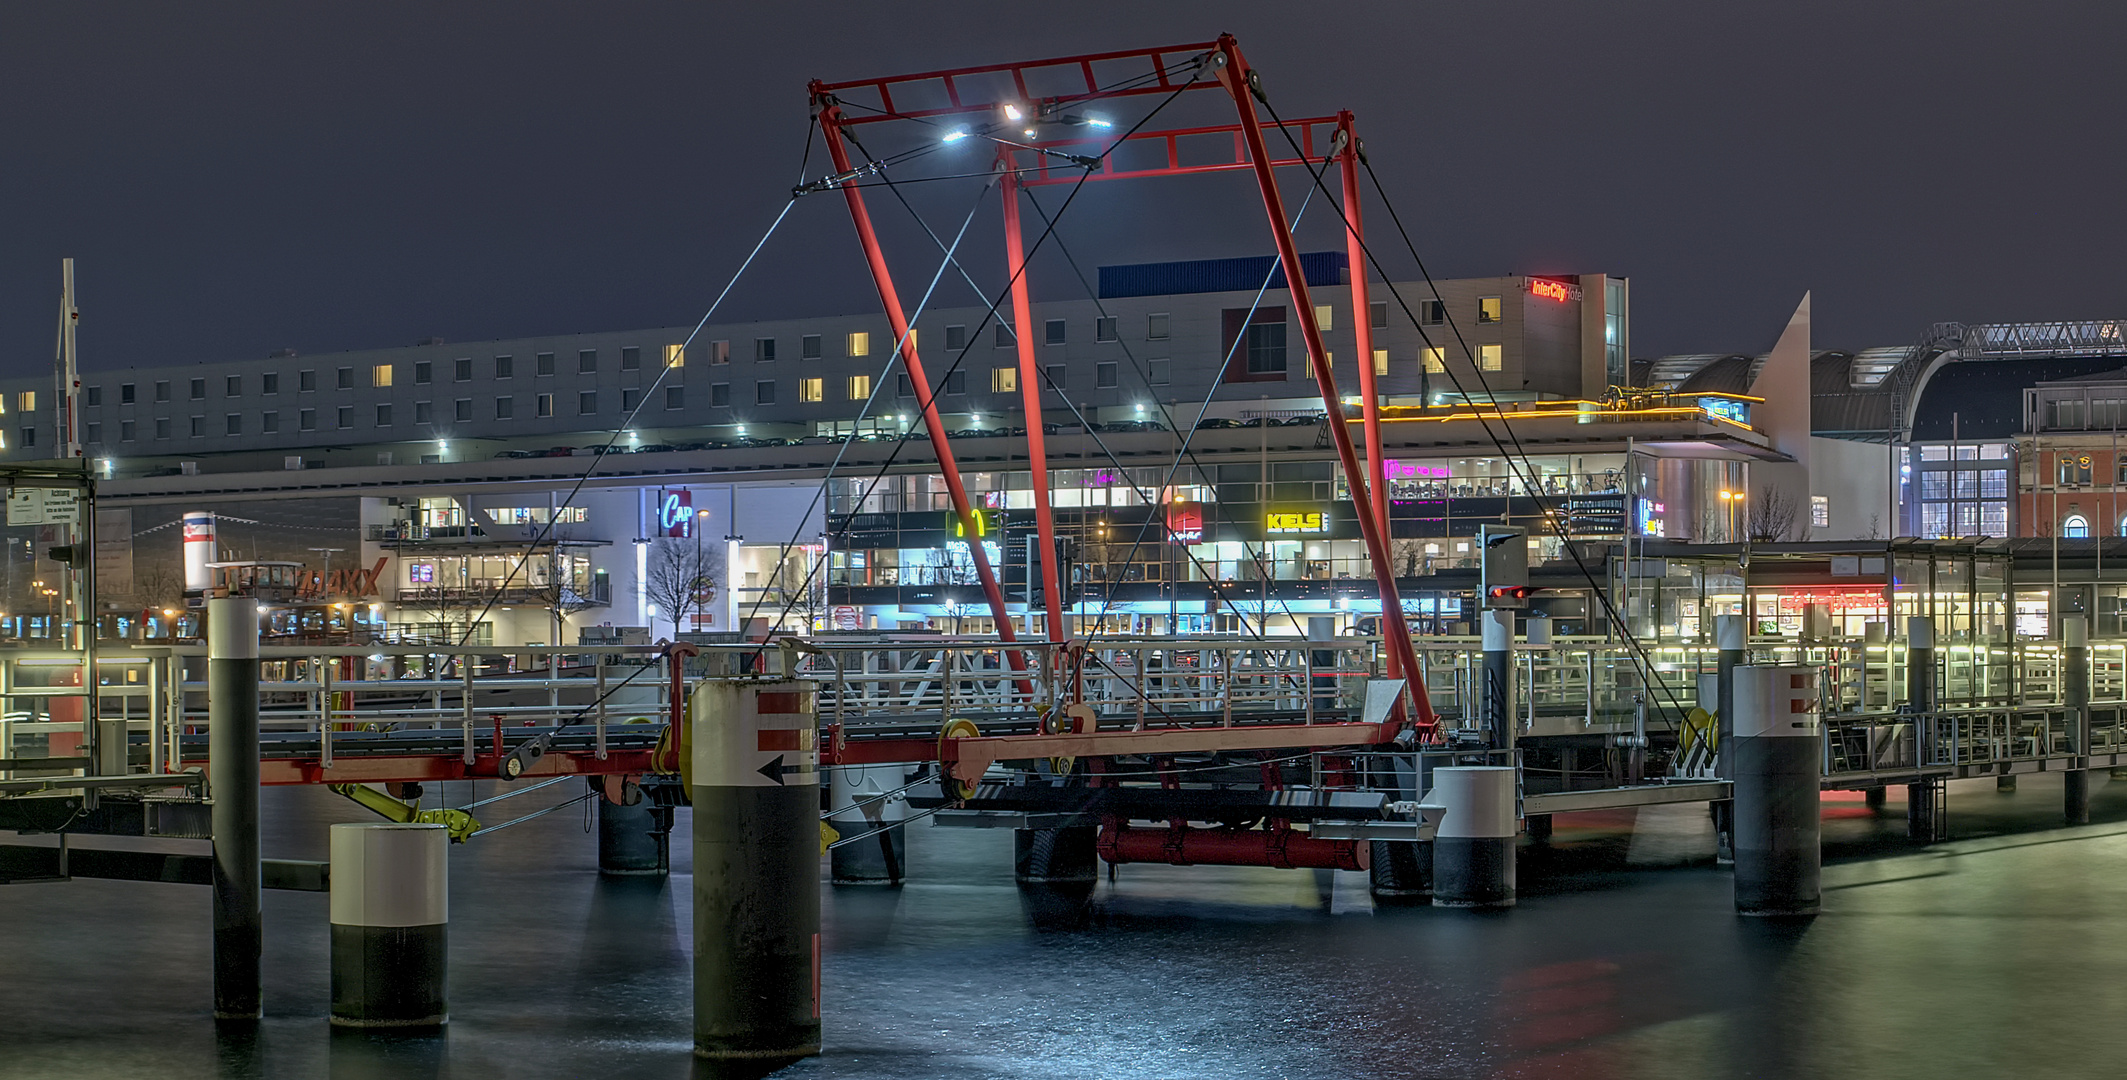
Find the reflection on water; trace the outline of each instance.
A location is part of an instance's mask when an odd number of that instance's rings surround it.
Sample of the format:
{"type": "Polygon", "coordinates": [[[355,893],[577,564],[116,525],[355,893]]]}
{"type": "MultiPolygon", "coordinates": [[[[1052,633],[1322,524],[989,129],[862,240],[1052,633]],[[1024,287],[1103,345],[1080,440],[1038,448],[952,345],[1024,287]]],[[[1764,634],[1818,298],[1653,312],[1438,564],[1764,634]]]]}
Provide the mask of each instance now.
{"type": "MultiPolygon", "coordinates": [[[[2091,827],[2059,830],[2060,782],[2030,777],[2012,794],[1983,781],[1952,786],[1952,842],[1923,850],[1905,843],[1902,802],[1872,813],[1855,793],[1826,796],[1825,914],[1799,922],[1736,919],[1700,806],[1561,816],[1550,844],[1522,852],[1522,905],[1498,915],[1372,906],[1361,874],[1127,865],[1114,883],[1024,892],[1011,883],[1011,835],[1000,831],[912,827],[908,887],[828,889],[825,903],[827,1055],[782,1070],[787,1077],[1617,1077],[2115,1076],[2127,1044],[2113,1020],[2127,1003],[2116,968],[2127,951],[2127,788],[2098,777],[2091,827]]],[[[568,810],[452,850],[451,1026],[440,1035],[333,1034],[327,1026],[325,897],[268,893],[267,1020],[253,1029],[217,1032],[208,1018],[208,904],[204,888],[88,881],[0,887],[0,1077],[708,1077],[691,1059],[686,815],[673,845],[682,872],[670,882],[599,881],[583,817],[568,810]]],[[[270,856],[322,858],[327,823],[360,818],[350,805],[316,789],[268,792],[270,856]]]]}

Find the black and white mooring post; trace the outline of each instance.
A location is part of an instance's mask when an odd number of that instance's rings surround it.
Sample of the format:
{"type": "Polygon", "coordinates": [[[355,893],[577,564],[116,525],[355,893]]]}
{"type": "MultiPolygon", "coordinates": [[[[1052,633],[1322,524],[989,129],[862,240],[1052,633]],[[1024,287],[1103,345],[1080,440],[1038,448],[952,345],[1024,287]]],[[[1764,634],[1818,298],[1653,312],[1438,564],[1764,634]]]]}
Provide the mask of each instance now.
{"type": "Polygon", "coordinates": [[[1806,915],[1818,912],[1821,860],[1821,765],[1823,753],[1815,670],[1807,667],[1746,665],[1735,668],[1734,767],[1735,846],[1734,893],[1738,914],[1756,916],[1806,915]]]}
{"type": "MultiPolygon", "coordinates": [[[[1906,689],[1906,708],[1913,716],[1917,730],[1926,725],[1937,707],[1936,657],[1934,628],[1931,619],[1917,615],[1907,620],[1906,689]]],[[[1908,834],[1910,839],[1931,842],[1937,839],[1941,824],[1937,795],[1939,781],[1927,780],[1908,784],[1908,834]]]]}
{"type": "Polygon", "coordinates": [[[330,826],[330,939],[331,1025],[358,1028],[433,1028],[447,1023],[447,828],[440,823],[338,823],[330,826]]]}
{"type": "Polygon", "coordinates": [[[597,799],[598,857],[599,874],[606,877],[661,877],[669,874],[670,809],[655,806],[645,792],[630,781],[618,781],[614,787],[623,801],[615,802],[603,789],[597,799]]]}
{"type": "Polygon", "coordinates": [[[709,678],[690,693],[691,771],[694,843],[695,1055],[714,1061],[763,1062],[817,1055],[820,1047],[820,807],[813,691],[801,682],[709,678]]]}
{"type": "Polygon", "coordinates": [[[214,1017],[219,1021],[257,1021],[262,1015],[261,972],[262,941],[259,722],[260,651],[258,609],[254,598],[214,598],[207,604],[210,814],[213,854],[212,885],[214,1017]]]}
{"type": "Polygon", "coordinates": [[[2061,674],[2064,705],[2068,713],[2065,720],[2078,766],[2064,772],[2064,815],[2067,825],[2089,824],[2090,819],[2090,795],[2088,759],[2092,749],[2090,707],[2090,666],[2086,616],[2066,615],[2060,620],[2063,649],[2061,674]]]}
{"type": "Polygon", "coordinates": [[[1433,841],[1432,905],[1457,908],[1506,908],[1515,904],[1517,815],[1515,766],[1452,766],[1435,769],[1429,803],[1445,808],[1433,841]]]}
{"type": "MultiPolygon", "coordinates": [[[[1730,752],[1734,732],[1735,700],[1734,669],[1748,660],[1747,622],[1742,614],[1715,615],[1714,630],[1716,648],[1715,759],[1715,777],[1724,780],[1734,780],[1733,756],[1730,752]]],[[[1728,864],[1734,862],[1734,805],[1732,799],[1711,803],[1716,836],[1716,864],[1728,864]]]]}

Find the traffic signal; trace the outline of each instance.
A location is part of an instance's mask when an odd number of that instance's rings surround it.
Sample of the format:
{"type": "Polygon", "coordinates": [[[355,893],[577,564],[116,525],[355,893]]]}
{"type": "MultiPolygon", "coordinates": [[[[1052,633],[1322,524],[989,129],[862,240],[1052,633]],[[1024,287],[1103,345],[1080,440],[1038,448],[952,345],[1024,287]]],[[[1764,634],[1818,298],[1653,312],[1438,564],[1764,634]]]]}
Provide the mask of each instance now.
{"type": "Polygon", "coordinates": [[[1480,590],[1482,607],[1490,609],[1526,607],[1533,590],[1529,583],[1527,538],[1525,528],[1484,524],[1480,529],[1478,539],[1480,547],[1480,590]]]}

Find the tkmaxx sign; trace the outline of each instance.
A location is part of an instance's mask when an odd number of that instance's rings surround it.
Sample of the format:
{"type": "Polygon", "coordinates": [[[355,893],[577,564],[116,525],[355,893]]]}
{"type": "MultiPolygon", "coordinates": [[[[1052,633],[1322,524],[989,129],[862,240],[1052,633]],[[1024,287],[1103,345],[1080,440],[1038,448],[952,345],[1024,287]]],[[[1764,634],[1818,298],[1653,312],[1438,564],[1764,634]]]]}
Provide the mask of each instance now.
{"type": "Polygon", "coordinates": [[[694,513],[691,502],[691,490],[661,490],[656,512],[659,535],[667,537],[686,537],[691,535],[694,513]]]}

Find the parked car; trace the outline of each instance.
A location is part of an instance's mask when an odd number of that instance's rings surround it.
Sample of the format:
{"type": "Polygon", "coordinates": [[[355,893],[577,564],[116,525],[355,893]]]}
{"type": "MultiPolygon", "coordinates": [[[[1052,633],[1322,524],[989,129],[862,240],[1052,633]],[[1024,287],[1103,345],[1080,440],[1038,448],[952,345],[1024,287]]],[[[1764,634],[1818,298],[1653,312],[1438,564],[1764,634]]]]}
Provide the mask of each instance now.
{"type": "Polygon", "coordinates": [[[1196,430],[1229,429],[1236,429],[1248,426],[1238,419],[1219,417],[1208,417],[1195,424],[1196,430]]]}
{"type": "Polygon", "coordinates": [[[522,459],[537,456],[534,451],[518,450],[504,450],[496,453],[492,456],[497,459],[522,459]]]}
{"type": "Polygon", "coordinates": [[[1291,417],[1282,421],[1282,426],[1318,426],[1326,422],[1327,418],[1326,414],[1312,414],[1301,416],[1291,417]]]}

